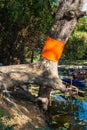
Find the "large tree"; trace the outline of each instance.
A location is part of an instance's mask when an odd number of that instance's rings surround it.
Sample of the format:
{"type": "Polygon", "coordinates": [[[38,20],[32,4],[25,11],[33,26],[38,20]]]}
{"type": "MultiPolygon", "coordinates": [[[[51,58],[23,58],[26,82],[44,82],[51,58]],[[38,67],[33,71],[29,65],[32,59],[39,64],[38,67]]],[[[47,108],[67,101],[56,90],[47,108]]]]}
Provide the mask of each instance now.
{"type": "MultiPolygon", "coordinates": [[[[42,105],[43,109],[47,109],[47,108],[49,101],[49,96],[52,89],[57,89],[63,92],[67,91],[66,90],[66,87],[59,78],[58,73],[58,54],[55,54],[57,55],[55,62],[54,60],[47,57],[44,57],[44,55],[41,55],[41,57],[38,63],[28,64],[17,65],[0,67],[0,86],[1,90],[11,88],[15,86],[25,87],[24,84],[26,85],[30,83],[39,85],[38,100],[42,105]]],[[[54,18],[54,21],[52,27],[50,31],[49,38],[55,42],[59,42],[58,45],[62,42],[62,45],[66,43],[67,43],[68,40],[70,35],[77,23],[79,18],[83,17],[84,16],[87,14],[86,12],[82,12],[82,8],[85,1],[86,0],[61,0],[57,10],[56,13],[53,13],[49,0],[46,0],[49,10],[51,14],[54,18]]],[[[55,53],[55,49],[54,51],[53,48],[51,48],[53,52],[54,53],[55,53]]],[[[45,51],[49,51],[49,49],[45,51]]],[[[46,42],[48,39],[47,37],[46,42]]],[[[58,49],[57,45],[56,46],[58,49]]]]}

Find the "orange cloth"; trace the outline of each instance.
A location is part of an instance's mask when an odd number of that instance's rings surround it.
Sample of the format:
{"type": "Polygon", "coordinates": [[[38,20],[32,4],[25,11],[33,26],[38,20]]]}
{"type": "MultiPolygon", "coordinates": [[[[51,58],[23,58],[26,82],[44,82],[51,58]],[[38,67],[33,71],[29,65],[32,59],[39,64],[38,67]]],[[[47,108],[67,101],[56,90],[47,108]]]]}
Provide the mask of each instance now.
{"type": "Polygon", "coordinates": [[[45,43],[42,51],[41,56],[49,60],[56,61],[58,61],[60,58],[62,54],[65,44],[65,42],[56,40],[50,37],[48,37],[45,43]]]}

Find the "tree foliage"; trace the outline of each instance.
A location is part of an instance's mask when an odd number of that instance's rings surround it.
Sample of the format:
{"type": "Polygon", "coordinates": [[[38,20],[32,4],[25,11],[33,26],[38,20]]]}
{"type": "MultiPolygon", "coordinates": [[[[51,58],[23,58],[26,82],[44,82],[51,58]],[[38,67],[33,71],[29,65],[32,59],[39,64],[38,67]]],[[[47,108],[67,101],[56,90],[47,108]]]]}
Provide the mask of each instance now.
{"type": "Polygon", "coordinates": [[[14,0],[16,1],[11,0],[7,1],[4,0],[0,2],[0,31],[1,29],[0,36],[0,51],[1,49],[0,58],[0,62],[2,62],[4,64],[14,64],[23,63],[27,58],[28,62],[31,57],[32,59],[32,53],[37,52],[39,51],[37,50],[41,50],[41,44],[48,33],[52,22],[52,18],[48,10],[45,2],[43,1],[45,0],[38,1],[40,0],[14,0]]]}
{"type": "Polygon", "coordinates": [[[65,55],[65,59],[74,60],[82,59],[86,58],[87,43],[87,18],[85,17],[83,18],[81,18],[78,23],[72,34],[69,39],[68,43],[65,48],[64,55],[65,53],[64,57],[65,55]]]}
{"type": "MultiPolygon", "coordinates": [[[[4,64],[4,65],[11,64],[17,64],[31,61],[32,63],[33,61],[33,59],[38,57],[38,54],[40,54],[44,40],[47,36],[49,34],[51,25],[53,21],[53,17],[52,17],[50,12],[48,9],[47,4],[45,0],[4,0],[0,1],[0,46],[0,62],[4,64]]],[[[87,33],[86,35],[87,27],[87,19],[85,18],[83,19],[81,19],[76,27],[69,40],[69,42],[65,49],[65,54],[64,52],[65,59],[69,59],[71,58],[74,60],[81,58],[86,58],[86,41],[87,33]],[[79,45],[80,43],[80,47],[79,45]]],[[[59,4],[59,2],[62,0],[50,0],[50,4],[54,13],[55,13],[59,4]]]]}

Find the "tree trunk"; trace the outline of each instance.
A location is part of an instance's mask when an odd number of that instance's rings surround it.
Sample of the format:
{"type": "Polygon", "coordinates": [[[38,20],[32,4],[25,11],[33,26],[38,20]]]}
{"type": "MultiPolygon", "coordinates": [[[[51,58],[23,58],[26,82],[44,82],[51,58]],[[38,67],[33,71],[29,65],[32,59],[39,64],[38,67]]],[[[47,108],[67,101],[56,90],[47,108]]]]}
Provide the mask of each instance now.
{"type": "MultiPolygon", "coordinates": [[[[35,64],[19,65],[8,66],[0,67],[0,90],[7,89],[13,86],[18,86],[20,83],[20,86],[26,84],[33,83],[31,84],[36,84],[40,85],[40,88],[38,94],[38,102],[42,103],[42,108],[46,110],[49,102],[49,96],[52,88],[53,89],[58,89],[63,92],[67,91],[65,86],[59,78],[58,73],[58,61],[54,61],[56,62],[41,57],[40,61],[39,62],[35,64]]],[[[65,0],[67,1],[62,1],[59,6],[55,16],[53,25],[51,29],[50,37],[56,40],[60,40],[66,43],[71,33],[76,25],[79,18],[85,15],[80,11],[78,10],[81,10],[83,5],[83,0],[65,0]]]]}
{"type": "MultiPolygon", "coordinates": [[[[81,16],[85,14],[79,11],[82,9],[84,2],[84,0],[65,0],[67,1],[62,1],[59,6],[58,11],[57,11],[55,16],[53,25],[51,29],[51,31],[49,36],[54,39],[56,40],[60,40],[66,43],[69,38],[69,37],[77,23],[79,18],[81,17],[83,17],[81,16]]],[[[49,71],[51,75],[52,79],[56,79],[56,82],[57,80],[59,84],[58,87],[59,89],[64,91],[66,89],[65,86],[64,86],[59,78],[58,73],[58,61],[54,62],[52,61],[47,61],[48,63],[45,64],[47,69],[47,71],[49,71]]],[[[48,89],[48,87],[43,87],[43,85],[41,85],[39,90],[40,92],[40,97],[43,97],[41,98],[43,105],[43,109],[45,106],[45,110],[47,108],[46,106],[49,101],[47,100],[49,96],[47,95],[50,94],[50,93],[48,89]],[[46,103],[45,105],[44,100],[45,98],[46,103]],[[48,90],[48,94],[47,92],[48,90]]],[[[42,59],[44,60],[46,61],[46,59],[42,59]]]]}

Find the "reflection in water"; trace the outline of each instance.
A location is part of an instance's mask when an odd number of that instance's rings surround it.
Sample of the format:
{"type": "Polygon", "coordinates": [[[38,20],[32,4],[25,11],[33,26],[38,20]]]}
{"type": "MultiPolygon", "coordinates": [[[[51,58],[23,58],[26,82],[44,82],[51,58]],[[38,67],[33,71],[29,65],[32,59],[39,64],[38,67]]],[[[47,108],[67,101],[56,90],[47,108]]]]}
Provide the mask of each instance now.
{"type": "MultiPolygon", "coordinates": [[[[54,95],[53,94],[54,101],[52,102],[52,106],[49,106],[48,114],[49,122],[51,129],[52,130],[87,130],[87,91],[86,93],[86,100],[84,100],[84,98],[81,100],[74,100],[71,102],[66,102],[66,101],[63,97],[62,95],[62,97],[54,95]]],[[[65,73],[64,75],[64,70],[59,70],[59,74],[64,76],[65,74],[67,77],[67,74],[65,70],[66,75],[65,73]]],[[[84,80],[86,82],[86,86],[85,91],[87,88],[87,75],[84,80]]],[[[68,77],[70,76],[71,77],[69,74],[68,77]]],[[[82,90],[82,87],[81,88],[82,90]]]]}
{"type": "Polygon", "coordinates": [[[77,111],[78,114],[77,115],[79,119],[87,120],[87,101],[78,101],[78,105],[77,103],[78,107],[78,113],[77,111]]]}
{"type": "Polygon", "coordinates": [[[75,128],[80,128],[77,130],[87,130],[87,101],[81,100],[83,101],[77,101],[76,106],[77,104],[77,109],[74,110],[72,120],[72,126],[73,124],[75,128]]]}
{"type": "Polygon", "coordinates": [[[75,100],[71,103],[61,102],[53,102],[52,106],[49,107],[49,119],[50,125],[52,130],[87,130],[87,101],[81,100],[75,100]]]}

